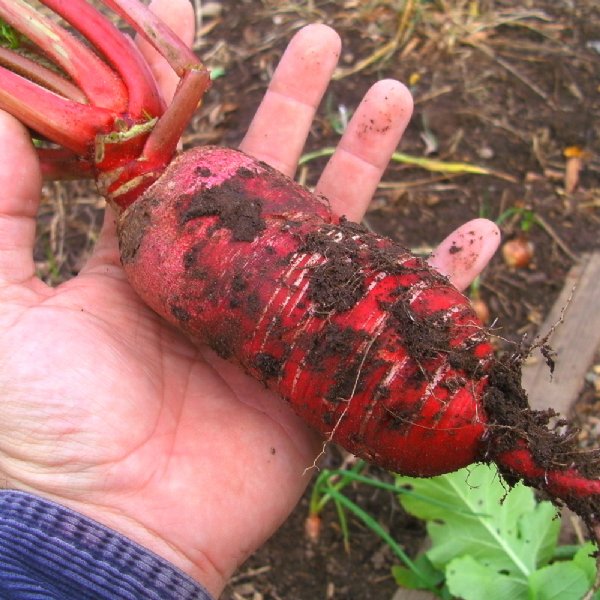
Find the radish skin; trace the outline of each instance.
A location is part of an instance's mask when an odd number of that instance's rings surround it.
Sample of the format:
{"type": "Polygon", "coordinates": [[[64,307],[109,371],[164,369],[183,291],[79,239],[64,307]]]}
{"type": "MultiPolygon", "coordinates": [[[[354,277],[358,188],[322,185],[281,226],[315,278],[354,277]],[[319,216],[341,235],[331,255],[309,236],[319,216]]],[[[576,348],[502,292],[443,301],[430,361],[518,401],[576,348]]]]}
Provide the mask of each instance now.
{"type": "Polygon", "coordinates": [[[479,413],[477,400],[485,384],[485,368],[492,350],[466,298],[424,262],[388,240],[372,236],[356,226],[342,226],[319,199],[263,163],[240,152],[219,148],[198,148],[179,156],[144,196],[122,215],[119,228],[124,269],[133,287],[153,309],[198,342],[203,342],[282,395],[313,428],[343,445],[353,453],[392,470],[424,477],[457,469],[474,461],[485,429],[484,412],[479,413]],[[438,340],[448,351],[436,352],[419,348],[417,340],[407,341],[404,328],[411,318],[415,336],[420,325],[436,322],[446,333],[438,340]],[[319,298],[319,275],[345,265],[349,267],[335,283],[341,296],[334,298],[319,298]],[[450,364],[461,352],[480,365],[477,380],[450,364]],[[316,234],[326,243],[320,252],[309,244],[316,234]],[[238,203],[240,212],[232,218],[223,212],[238,203]],[[337,258],[333,261],[323,254],[329,252],[337,258]],[[411,357],[410,343],[416,348],[411,357]]]}

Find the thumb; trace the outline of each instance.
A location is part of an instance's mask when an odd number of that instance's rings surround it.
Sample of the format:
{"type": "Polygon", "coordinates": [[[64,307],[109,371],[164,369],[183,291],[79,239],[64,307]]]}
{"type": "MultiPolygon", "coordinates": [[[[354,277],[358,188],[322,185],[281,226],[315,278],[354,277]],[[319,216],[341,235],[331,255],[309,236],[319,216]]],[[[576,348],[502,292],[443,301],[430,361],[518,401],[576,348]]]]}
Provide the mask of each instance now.
{"type": "Polygon", "coordinates": [[[33,257],[33,249],[35,240],[36,216],[39,205],[42,179],[37,156],[26,128],[19,122],[7,113],[0,111],[0,286],[10,284],[21,284],[35,277],[35,267],[33,257]]]}

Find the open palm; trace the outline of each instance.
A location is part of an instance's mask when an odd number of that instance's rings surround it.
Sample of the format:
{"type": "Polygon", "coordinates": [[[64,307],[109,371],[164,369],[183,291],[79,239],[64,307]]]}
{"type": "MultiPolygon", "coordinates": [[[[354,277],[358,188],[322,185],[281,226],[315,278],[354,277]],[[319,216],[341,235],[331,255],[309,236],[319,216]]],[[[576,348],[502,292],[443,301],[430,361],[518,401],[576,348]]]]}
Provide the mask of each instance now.
{"type": "MultiPolygon", "coordinates": [[[[277,397],[208,350],[194,346],[142,304],[128,284],[119,262],[112,213],[108,213],[96,251],[79,276],[53,289],[35,278],[32,252],[40,185],[39,169],[26,131],[6,114],[0,117],[0,148],[11,148],[0,160],[0,284],[0,474],[7,487],[28,490],[62,503],[118,530],[175,563],[218,595],[231,571],[278,527],[295,505],[307,482],[306,468],[313,464],[320,443],[277,397]]],[[[339,55],[339,39],[325,26],[311,26],[301,31],[291,43],[242,146],[244,150],[292,175],[318,103],[339,55]]],[[[404,87],[393,81],[382,81],[369,90],[317,186],[339,212],[356,219],[362,215],[409,118],[412,104],[404,87]]],[[[480,220],[470,224],[485,234],[472,265],[453,263],[443,244],[433,261],[460,286],[466,285],[486,263],[498,243],[494,225],[480,220]]],[[[187,1],[154,3],[177,31],[186,30],[187,1]],[[181,15],[173,7],[182,4],[181,15]]],[[[161,63],[153,65],[158,76],[171,85],[161,63]]],[[[144,48],[151,63],[155,58],[144,48]]]]}

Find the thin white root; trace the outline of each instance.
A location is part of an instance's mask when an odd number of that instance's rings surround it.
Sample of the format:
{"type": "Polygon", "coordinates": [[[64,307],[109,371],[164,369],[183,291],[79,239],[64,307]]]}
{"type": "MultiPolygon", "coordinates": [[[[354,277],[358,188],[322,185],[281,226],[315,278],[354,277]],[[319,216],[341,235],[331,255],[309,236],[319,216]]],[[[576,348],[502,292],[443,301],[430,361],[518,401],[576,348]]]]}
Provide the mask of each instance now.
{"type": "Polygon", "coordinates": [[[339,399],[347,404],[346,405],[342,413],[337,420],[333,428],[323,443],[322,448],[318,455],[315,458],[312,464],[304,469],[303,476],[312,470],[319,470],[318,464],[317,464],[321,457],[324,456],[327,446],[331,443],[336,432],[350,407],[350,403],[355,394],[365,361],[377,337],[375,335],[368,343],[366,347],[357,372],[351,393],[350,393],[349,398],[339,399]]]}

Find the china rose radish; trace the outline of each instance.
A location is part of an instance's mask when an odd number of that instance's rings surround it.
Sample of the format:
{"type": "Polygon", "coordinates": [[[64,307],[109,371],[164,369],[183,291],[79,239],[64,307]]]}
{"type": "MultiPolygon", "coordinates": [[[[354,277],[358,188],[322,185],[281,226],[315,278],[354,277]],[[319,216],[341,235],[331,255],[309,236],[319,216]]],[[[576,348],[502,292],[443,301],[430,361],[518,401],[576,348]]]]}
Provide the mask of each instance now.
{"type": "Polygon", "coordinates": [[[484,417],[478,418],[474,394],[480,396],[484,385],[479,361],[489,356],[489,346],[466,301],[443,277],[400,247],[365,232],[361,227],[333,218],[324,203],[272,169],[239,152],[218,148],[200,148],[181,155],[141,200],[128,208],[120,222],[121,256],[130,282],[151,307],[195,339],[208,343],[216,352],[241,364],[247,371],[283,395],[312,426],[328,434],[335,428],[335,438],[353,452],[389,468],[419,475],[429,475],[454,469],[473,460],[473,449],[484,431],[484,417]],[[435,451],[435,443],[454,447],[453,453],[435,451]],[[475,366],[469,376],[461,361],[471,361],[475,366]]]}
{"type": "Polygon", "coordinates": [[[495,461],[510,482],[520,478],[581,514],[597,540],[600,500],[597,461],[577,453],[569,428],[550,426],[554,414],[531,411],[519,382],[520,355],[501,361],[494,357],[487,333],[465,298],[448,280],[402,247],[330,212],[327,202],[261,162],[239,151],[214,147],[196,148],[176,156],[177,141],[208,85],[208,74],[196,57],[141,4],[134,0],[104,0],[164,55],[182,79],[172,104],[164,108],[145,64],[133,45],[104,17],[83,0],[44,0],[44,4],[70,22],[95,48],[95,52],[21,0],[0,0],[0,17],[28,38],[27,44],[37,46],[64,71],[64,77],[33,60],[1,55],[0,88],[0,107],[13,113],[39,135],[56,144],[38,151],[46,177],[94,176],[117,214],[122,263],[131,285],[146,303],[195,342],[205,344],[281,395],[310,426],[354,453],[390,470],[421,477],[444,473],[478,461],[495,461]]]}

